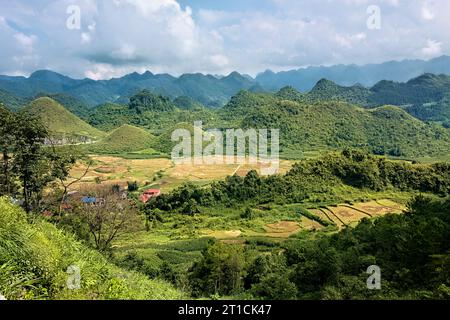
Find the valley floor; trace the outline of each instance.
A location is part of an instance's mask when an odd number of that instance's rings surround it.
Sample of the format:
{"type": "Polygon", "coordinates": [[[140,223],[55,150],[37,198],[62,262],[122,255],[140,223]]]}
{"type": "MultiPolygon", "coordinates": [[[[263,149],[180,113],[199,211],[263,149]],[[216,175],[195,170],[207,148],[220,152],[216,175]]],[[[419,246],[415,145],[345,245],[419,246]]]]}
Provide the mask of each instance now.
{"type": "Polygon", "coordinates": [[[179,271],[186,272],[194,260],[201,259],[203,250],[208,246],[208,242],[212,239],[228,244],[234,244],[253,247],[260,252],[269,252],[280,243],[289,239],[302,238],[313,238],[321,234],[329,234],[334,233],[348,226],[354,226],[364,218],[375,218],[390,213],[401,214],[405,208],[405,200],[412,195],[408,193],[389,194],[381,193],[372,195],[374,200],[368,199],[364,202],[348,203],[311,208],[306,211],[310,214],[304,214],[305,204],[272,205],[254,210],[255,217],[251,219],[244,219],[240,216],[242,210],[227,208],[210,209],[193,217],[179,214],[168,215],[163,218],[163,222],[154,223],[150,231],[142,230],[124,235],[115,241],[113,248],[114,254],[118,260],[124,259],[131,253],[143,258],[147,265],[157,270],[166,262],[179,271]],[[384,198],[391,195],[391,199],[384,198]]]}
{"type": "MultiPolygon", "coordinates": [[[[115,156],[93,155],[94,164],[90,169],[88,174],[78,183],[73,185],[71,189],[89,189],[96,180],[110,184],[118,184],[125,187],[127,183],[137,181],[142,190],[149,187],[161,189],[162,192],[169,192],[184,183],[189,182],[199,185],[204,185],[216,180],[221,180],[228,176],[236,174],[240,176],[244,176],[251,170],[256,170],[260,173],[261,164],[224,164],[207,165],[179,164],[175,165],[170,159],[163,158],[145,159],[131,159],[115,156]]],[[[284,173],[290,169],[294,161],[288,160],[280,160],[278,173],[284,173]]],[[[81,176],[86,168],[86,163],[79,163],[71,172],[72,177],[81,176]]]]}

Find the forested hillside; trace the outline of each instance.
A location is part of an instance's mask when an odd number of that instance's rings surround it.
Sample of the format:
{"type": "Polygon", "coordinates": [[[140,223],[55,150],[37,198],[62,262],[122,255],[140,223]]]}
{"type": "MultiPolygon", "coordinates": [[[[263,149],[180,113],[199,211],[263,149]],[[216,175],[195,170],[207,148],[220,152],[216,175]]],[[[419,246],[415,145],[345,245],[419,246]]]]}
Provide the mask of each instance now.
{"type": "MultiPolygon", "coordinates": [[[[18,110],[36,98],[46,96],[50,97],[62,104],[70,111],[84,120],[93,117],[93,121],[97,123],[112,121],[116,126],[127,122],[110,119],[103,120],[105,114],[101,114],[104,107],[113,104],[133,106],[137,103],[132,101],[143,97],[143,91],[147,96],[147,103],[138,102],[137,104],[146,105],[145,111],[151,111],[153,105],[160,112],[162,105],[167,105],[165,111],[170,111],[176,106],[185,110],[200,110],[203,106],[214,109],[222,107],[242,89],[254,93],[261,93],[265,91],[264,87],[250,78],[234,72],[225,77],[218,77],[200,74],[186,74],[176,78],[169,75],[154,75],[149,72],[142,74],[135,73],[116,79],[97,81],[87,79],[75,80],[50,71],[37,71],[28,78],[1,76],[0,81],[0,101],[11,110],[18,110]]],[[[382,80],[370,87],[355,82],[348,86],[339,85],[342,81],[334,82],[332,76],[318,80],[308,93],[300,93],[294,81],[288,82],[276,95],[280,98],[301,102],[330,101],[342,101],[368,108],[390,105],[400,106],[413,116],[424,121],[436,121],[445,125],[449,124],[450,75],[426,73],[413,78],[406,82],[397,82],[390,80],[382,80]]],[[[109,130],[114,127],[105,125],[104,128],[109,130]]],[[[137,120],[132,123],[138,125],[137,120]]]]}
{"type": "Polygon", "coordinates": [[[194,109],[184,108],[180,109],[168,98],[160,95],[156,95],[147,90],[143,90],[130,98],[128,105],[108,104],[102,105],[94,109],[90,116],[89,121],[90,124],[102,130],[109,131],[124,124],[128,124],[141,127],[149,130],[157,134],[164,132],[167,128],[182,122],[193,122],[198,120],[209,121],[214,117],[214,111],[200,106],[194,109]]]}
{"type": "Polygon", "coordinates": [[[276,96],[257,94],[242,92],[233,98],[220,112],[228,120],[241,121],[242,126],[248,128],[281,128],[281,146],[284,151],[290,150],[327,149],[339,149],[347,147],[356,147],[365,148],[377,154],[388,154],[394,156],[416,156],[420,154],[447,154],[449,150],[449,130],[438,125],[426,124],[413,117],[398,107],[388,106],[367,110],[344,102],[334,101],[318,101],[308,102],[302,101],[302,96],[286,96],[280,93],[276,96]]]}
{"type": "MultiPolygon", "coordinates": [[[[223,296],[238,295],[245,298],[284,299],[448,299],[450,283],[448,278],[450,221],[449,216],[450,168],[449,164],[419,165],[396,162],[368,155],[362,152],[348,150],[340,154],[331,154],[319,159],[299,162],[287,174],[262,178],[253,171],[242,177],[235,175],[204,189],[187,184],[148,203],[145,209],[149,221],[170,221],[187,216],[203,225],[205,217],[210,217],[210,224],[219,223],[218,219],[224,215],[230,220],[241,219],[241,225],[254,223],[263,217],[275,213],[274,207],[281,206],[285,210],[294,206],[298,219],[313,219],[324,226],[323,233],[317,231],[301,233],[280,243],[262,239],[247,240],[245,246],[230,242],[212,241],[202,252],[202,258],[196,261],[188,270],[191,292],[194,297],[223,296]],[[328,204],[342,202],[353,203],[348,192],[352,187],[364,194],[389,190],[391,192],[419,192],[436,196],[430,197],[418,196],[410,201],[404,214],[389,214],[382,217],[367,217],[354,227],[346,226],[339,232],[326,232],[334,227],[323,213],[328,204]],[[382,290],[367,290],[366,283],[367,276],[366,270],[369,265],[377,265],[382,269],[382,290]],[[320,216],[304,208],[312,206],[319,208],[320,216]],[[241,211],[240,218],[233,215],[234,210],[241,211]]],[[[173,276],[177,280],[187,270],[181,270],[173,276]]],[[[174,228],[181,227],[175,223],[174,228]]]]}
{"type": "Polygon", "coordinates": [[[419,119],[426,121],[438,121],[446,123],[449,121],[450,103],[449,105],[450,89],[450,76],[444,75],[425,74],[404,83],[383,80],[379,82],[371,88],[366,88],[360,85],[356,85],[349,87],[340,86],[333,82],[325,79],[320,80],[310,92],[302,96],[298,96],[298,100],[305,101],[328,101],[333,100],[344,101],[362,106],[368,108],[372,108],[385,105],[394,105],[403,107],[406,111],[419,119]]]}
{"type": "Polygon", "coordinates": [[[345,185],[360,189],[364,189],[376,191],[393,189],[400,191],[414,190],[445,196],[450,194],[450,165],[443,163],[424,165],[395,162],[373,156],[360,151],[346,150],[339,154],[330,154],[314,160],[305,160],[295,164],[291,170],[284,175],[276,175],[264,178],[252,171],[243,178],[235,175],[217,183],[212,184],[211,188],[183,187],[170,194],[161,196],[147,206],[149,210],[157,209],[170,212],[182,211],[186,205],[196,205],[208,207],[213,206],[237,206],[242,207],[245,203],[254,206],[269,203],[314,203],[318,204],[335,203],[347,200],[340,197],[334,188],[345,185]]]}
{"type": "MultiPolygon", "coordinates": [[[[281,154],[286,157],[301,158],[304,151],[337,150],[349,147],[361,148],[376,154],[411,158],[430,156],[448,155],[450,148],[450,136],[449,129],[437,124],[423,122],[408,113],[423,114],[424,109],[411,106],[405,109],[393,106],[384,106],[368,109],[342,101],[337,96],[325,101],[320,98],[322,93],[339,92],[342,88],[327,81],[321,81],[311,93],[304,95],[287,86],[275,94],[241,91],[231,98],[223,108],[212,110],[195,103],[189,98],[180,99],[173,101],[166,97],[144,90],[131,97],[128,105],[106,104],[96,107],[86,117],[88,123],[84,122],[54,100],[44,97],[35,100],[21,112],[38,115],[56,137],[79,137],[81,142],[87,139],[94,140],[105,137],[107,133],[126,125],[138,127],[154,135],[154,145],[157,152],[167,153],[172,145],[169,129],[183,123],[192,126],[195,121],[202,121],[205,130],[211,128],[229,128],[280,129],[281,154]]],[[[120,143],[110,141],[95,150],[114,149],[114,153],[126,152],[139,150],[139,142],[133,144],[133,148],[120,148],[120,143]]],[[[438,118],[446,114],[446,106],[439,105],[427,104],[429,116],[438,118]],[[442,113],[437,115],[432,111],[441,106],[442,113]]],[[[60,100],[69,104],[71,109],[83,110],[77,101],[61,95],[56,95],[60,100]]],[[[348,91],[345,96],[357,99],[365,89],[361,87],[356,87],[348,91]]],[[[149,147],[148,139],[143,139],[142,150],[149,147]]],[[[129,136],[130,141],[135,141],[133,136],[129,136]]]]}
{"type": "Polygon", "coordinates": [[[404,215],[390,215],[370,220],[365,218],[356,228],[347,228],[336,234],[314,238],[306,237],[293,238],[279,245],[273,244],[269,251],[258,253],[235,245],[218,242],[210,244],[203,252],[201,260],[196,262],[189,271],[189,275],[194,297],[205,297],[213,294],[226,296],[237,295],[248,298],[291,300],[297,299],[350,300],[404,299],[408,300],[429,299],[441,299],[445,300],[450,298],[450,285],[449,278],[450,262],[448,237],[450,230],[449,211],[450,199],[432,200],[421,196],[410,202],[408,210],[404,215]],[[381,290],[367,290],[367,268],[371,265],[381,266],[381,290]],[[217,284],[215,279],[222,279],[217,284]]]}

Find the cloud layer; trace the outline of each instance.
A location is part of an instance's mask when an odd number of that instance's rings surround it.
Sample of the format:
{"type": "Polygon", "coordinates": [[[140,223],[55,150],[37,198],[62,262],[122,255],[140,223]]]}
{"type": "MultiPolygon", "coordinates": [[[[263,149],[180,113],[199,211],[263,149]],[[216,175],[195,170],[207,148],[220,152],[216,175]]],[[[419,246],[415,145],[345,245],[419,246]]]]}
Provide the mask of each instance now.
{"type": "Polygon", "coordinates": [[[37,69],[49,68],[79,78],[86,77],[101,79],[119,76],[134,71],[142,72],[146,70],[176,74],[190,72],[227,73],[233,70],[253,74],[268,69],[280,70],[310,65],[325,65],[345,63],[371,63],[408,58],[432,58],[450,52],[450,21],[448,17],[450,2],[435,0],[324,0],[299,1],[295,0],[274,0],[248,1],[246,7],[232,0],[220,5],[216,1],[160,0],[66,0],[50,1],[0,0],[2,7],[0,14],[0,74],[28,74],[37,69]],[[367,19],[372,18],[366,9],[373,4],[380,9],[380,29],[367,28],[367,19]],[[80,10],[79,28],[71,28],[78,17],[75,11],[69,9],[76,5],[80,10]]]}

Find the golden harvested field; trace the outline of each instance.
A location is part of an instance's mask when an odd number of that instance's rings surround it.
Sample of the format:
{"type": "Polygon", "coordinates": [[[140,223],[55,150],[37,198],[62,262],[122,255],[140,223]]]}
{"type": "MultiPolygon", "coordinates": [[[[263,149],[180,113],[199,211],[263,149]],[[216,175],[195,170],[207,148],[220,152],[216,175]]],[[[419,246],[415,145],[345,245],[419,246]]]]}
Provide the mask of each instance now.
{"type": "Polygon", "coordinates": [[[380,216],[389,213],[399,213],[406,209],[405,207],[399,204],[389,200],[380,200],[376,201],[372,201],[364,203],[355,204],[353,207],[369,214],[372,216],[380,216]]]}
{"type": "Polygon", "coordinates": [[[219,231],[204,230],[203,230],[202,234],[209,237],[213,237],[217,239],[223,239],[221,240],[236,238],[240,237],[242,233],[240,230],[219,231]]]}
{"type": "Polygon", "coordinates": [[[266,232],[265,231],[264,236],[274,238],[288,238],[289,236],[298,232],[302,229],[298,222],[290,221],[279,221],[281,222],[266,225],[264,228],[266,232]]]}
{"type": "MultiPolygon", "coordinates": [[[[223,179],[227,176],[235,174],[244,176],[251,170],[256,170],[260,172],[262,164],[228,164],[224,163],[218,164],[175,164],[169,159],[126,159],[118,157],[106,156],[90,156],[94,162],[87,175],[78,183],[72,186],[73,190],[88,189],[91,185],[101,181],[103,183],[118,184],[125,188],[128,181],[137,181],[141,187],[153,185],[165,192],[169,191],[188,181],[197,184],[206,184],[214,180],[218,180],[223,179]]],[[[71,172],[71,177],[76,178],[81,176],[86,168],[86,164],[79,163],[71,172]]],[[[293,161],[281,160],[279,166],[279,173],[284,173],[291,168],[293,161]]]]}
{"type": "Polygon", "coordinates": [[[306,217],[302,217],[301,220],[300,224],[303,229],[306,230],[313,231],[322,229],[323,227],[319,222],[312,220],[306,217]]]}
{"type": "Polygon", "coordinates": [[[344,223],[348,225],[354,222],[358,222],[364,218],[370,218],[370,216],[354,209],[350,208],[346,206],[339,206],[335,207],[329,207],[329,210],[338,218],[344,223]]]}
{"type": "Polygon", "coordinates": [[[391,200],[385,199],[373,201],[353,204],[351,205],[343,204],[333,207],[329,207],[318,209],[310,209],[309,211],[323,220],[334,222],[340,229],[345,225],[354,225],[365,217],[368,218],[380,216],[390,213],[402,213],[406,208],[402,205],[391,200]]]}
{"type": "MultiPolygon", "coordinates": [[[[276,219],[271,218],[272,222],[262,219],[257,219],[249,223],[236,224],[228,228],[219,227],[216,229],[208,227],[198,229],[200,235],[204,237],[212,237],[224,242],[240,244],[244,243],[246,239],[257,238],[268,238],[278,241],[282,241],[302,231],[318,231],[326,229],[321,223],[303,215],[288,221],[284,218],[276,219]]],[[[368,218],[375,217],[389,213],[399,213],[402,211],[395,208],[402,208],[401,205],[390,200],[378,200],[363,203],[359,203],[352,205],[343,204],[319,209],[308,209],[309,212],[325,221],[332,221],[340,230],[346,226],[354,226],[364,218],[368,218]],[[362,212],[360,208],[370,209],[375,214],[371,215],[362,212]],[[391,209],[387,210],[385,204],[389,204],[391,209]]],[[[209,217],[205,216],[204,219],[216,219],[209,217]]],[[[331,228],[331,232],[336,231],[331,228]]],[[[283,210],[282,207],[277,210],[283,210]]]]}

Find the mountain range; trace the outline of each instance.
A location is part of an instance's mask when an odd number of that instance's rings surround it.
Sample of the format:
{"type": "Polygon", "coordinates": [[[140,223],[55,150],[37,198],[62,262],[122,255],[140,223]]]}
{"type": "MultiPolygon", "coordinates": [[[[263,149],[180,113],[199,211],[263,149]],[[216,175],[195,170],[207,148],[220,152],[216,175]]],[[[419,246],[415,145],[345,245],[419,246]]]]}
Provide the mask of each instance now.
{"type": "Polygon", "coordinates": [[[63,94],[77,99],[81,105],[91,107],[108,102],[125,103],[129,102],[129,97],[144,89],[150,90],[154,93],[163,95],[172,98],[187,96],[205,105],[216,107],[224,105],[232,95],[243,89],[258,91],[263,90],[255,81],[236,72],[220,78],[211,75],[195,74],[184,74],[177,78],[167,74],[153,74],[148,71],[142,74],[134,73],[118,78],[96,81],[89,79],[76,80],[49,70],[42,70],[32,73],[29,78],[23,77],[0,76],[0,96],[12,96],[20,100],[44,94],[63,94]]]}
{"type": "Polygon", "coordinates": [[[398,82],[405,82],[426,73],[443,74],[450,75],[450,56],[442,56],[437,58],[426,61],[422,60],[412,60],[392,61],[379,64],[355,65],[315,66],[288,71],[284,71],[276,73],[268,70],[256,76],[255,80],[263,87],[267,90],[275,91],[280,89],[285,86],[291,86],[302,92],[310,91],[320,79],[327,79],[343,86],[350,86],[358,84],[366,87],[370,87],[382,80],[388,80],[398,82]]]}
{"type": "Polygon", "coordinates": [[[36,97],[52,95],[59,102],[71,100],[68,104],[73,107],[88,109],[100,104],[109,103],[127,104],[131,96],[144,89],[174,99],[179,98],[184,101],[188,98],[209,107],[220,107],[226,104],[232,96],[241,90],[248,90],[254,92],[260,92],[264,91],[275,92],[286,86],[291,86],[302,93],[312,89],[323,78],[342,86],[356,86],[361,89],[374,86],[383,80],[387,81],[404,82],[426,73],[443,74],[450,75],[450,57],[443,56],[428,61],[418,60],[397,61],[359,66],[355,65],[345,65],[313,67],[275,73],[271,71],[267,71],[258,75],[254,78],[237,72],[233,72],[226,76],[205,75],[200,73],[186,74],[176,77],[166,74],[154,74],[149,71],[142,74],[132,73],[122,77],[108,80],[74,79],[49,70],[40,70],[33,73],[28,77],[18,76],[0,76],[0,100],[11,109],[18,109],[31,101],[36,97]]]}
{"type": "Polygon", "coordinates": [[[73,144],[90,142],[82,147],[89,152],[113,154],[142,151],[166,154],[172,149],[171,134],[176,127],[190,128],[195,120],[202,120],[204,129],[217,128],[280,128],[280,149],[283,157],[300,158],[304,152],[322,150],[337,150],[349,147],[363,148],[376,154],[416,158],[421,156],[448,155],[450,151],[450,131],[439,124],[423,122],[407,113],[404,109],[394,106],[384,106],[368,109],[342,101],[303,101],[296,99],[304,94],[285,89],[275,94],[240,91],[222,108],[217,110],[205,108],[189,110],[179,108],[166,98],[144,91],[132,97],[127,105],[106,104],[99,108],[84,122],[51,98],[38,98],[21,111],[40,117],[54,137],[67,140],[73,144]]]}
{"type": "Polygon", "coordinates": [[[278,92],[278,96],[299,101],[327,101],[334,100],[343,101],[361,106],[367,108],[372,108],[387,105],[393,105],[402,107],[410,114],[424,121],[439,121],[450,125],[450,76],[442,74],[438,75],[427,73],[403,83],[391,81],[383,80],[379,82],[371,88],[367,88],[360,85],[354,85],[349,87],[341,86],[329,80],[321,79],[310,92],[303,94],[297,91],[292,87],[287,87],[283,88],[278,92]]]}

